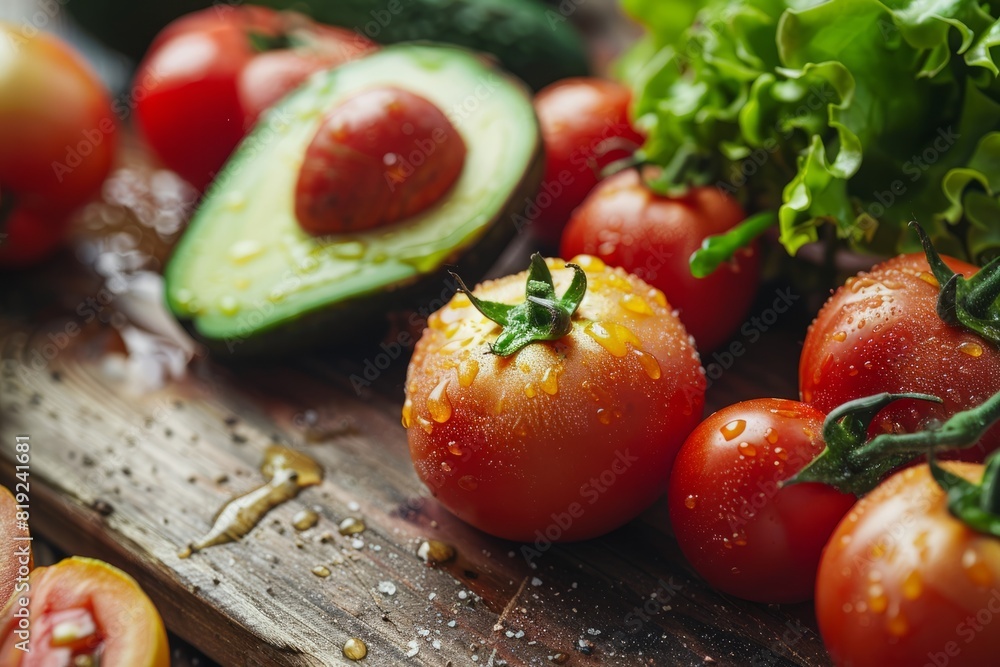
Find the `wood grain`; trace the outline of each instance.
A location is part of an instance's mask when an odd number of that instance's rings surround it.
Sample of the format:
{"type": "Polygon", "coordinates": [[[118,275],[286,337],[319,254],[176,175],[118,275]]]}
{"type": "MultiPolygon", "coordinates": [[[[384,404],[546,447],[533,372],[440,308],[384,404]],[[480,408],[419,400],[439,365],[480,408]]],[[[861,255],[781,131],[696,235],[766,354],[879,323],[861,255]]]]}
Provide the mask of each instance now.
{"type": "MultiPolygon", "coordinates": [[[[405,353],[358,395],[348,380],[380,351],[376,344],[260,364],[227,367],[209,358],[195,358],[186,378],[140,396],[128,391],[107,366],[121,346],[113,330],[95,319],[44,365],[37,356],[78,314],[51,302],[71,303],[99,281],[49,270],[19,285],[5,282],[0,291],[4,312],[0,326],[0,482],[11,484],[14,435],[32,436],[32,528],[65,551],[105,558],[132,573],[152,596],[172,630],[224,665],[347,665],[340,648],[348,637],[361,637],[370,647],[366,665],[550,664],[549,658],[563,652],[577,665],[827,665],[808,605],[769,607],[728,599],[706,588],[691,572],[666,532],[664,508],[659,504],[630,525],[601,539],[547,549],[531,568],[516,544],[494,539],[463,524],[430,499],[410,466],[404,430],[399,424],[405,353]],[[179,559],[177,549],[209,527],[215,511],[229,498],[260,483],[258,468],[265,447],[274,440],[302,448],[325,466],[326,480],[274,511],[243,541],[179,559]],[[456,546],[460,557],[443,568],[428,567],[415,553],[420,542],[431,537],[456,546]],[[367,525],[361,548],[336,532],[337,522],[348,516],[361,516],[367,525]],[[296,534],[290,519],[302,507],[316,507],[322,518],[315,528],[296,534]],[[329,565],[333,575],[320,579],[310,571],[318,564],[329,565]],[[378,590],[385,580],[396,586],[392,596],[378,590]]],[[[710,389],[711,408],[754,395],[794,395],[794,366],[805,320],[793,312],[747,349],[710,389]]],[[[766,308],[773,296],[766,288],[756,310],[766,308]]],[[[522,263],[516,246],[503,263],[522,263]]]]}

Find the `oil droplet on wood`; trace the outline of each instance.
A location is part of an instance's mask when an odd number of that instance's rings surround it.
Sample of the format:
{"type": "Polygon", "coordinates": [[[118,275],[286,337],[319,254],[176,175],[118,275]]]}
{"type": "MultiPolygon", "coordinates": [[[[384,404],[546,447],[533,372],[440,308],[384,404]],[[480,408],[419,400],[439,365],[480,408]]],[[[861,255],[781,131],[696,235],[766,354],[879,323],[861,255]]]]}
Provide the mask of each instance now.
{"type": "Polygon", "coordinates": [[[314,511],[310,509],[302,509],[293,516],[292,525],[298,531],[304,531],[315,526],[319,519],[319,515],[314,511]]]}
{"type": "Polygon", "coordinates": [[[346,536],[354,535],[364,532],[366,528],[366,525],[362,519],[354,517],[347,517],[338,524],[338,531],[341,535],[346,536]]]}
{"type": "Polygon", "coordinates": [[[475,491],[478,487],[478,483],[472,475],[466,475],[459,478],[458,483],[459,487],[467,491],[475,491]]]}
{"type": "Polygon", "coordinates": [[[684,503],[685,507],[689,509],[695,509],[697,502],[695,495],[689,495],[685,498],[684,503]]]}
{"type": "Polygon", "coordinates": [[[654,313],[647,301],[640,296],[633,294],[626,294],[622,297],[621,302],[622,306],[627,310],[634,313],[644,315],[650,315],[654,313]]]}
{"type": "Polygon", "coordinates": [[[459,365],[458,372],[459,385],[464,388],[470,387],[473,383],[479,372],[479,364],[477,360],[473,358],[467,358],[459,365]]]}
{"type": "Polygon", "coordinates": [[[359,661],[366,657],[368,652],[366,644],[360,638],[349,638],[345,643],[342,650],[345,657],[353,661],[359,661]]]}
{"type": "Polygon", "coordinates": [[[456,557],[456,550],[452,545],[438,540],[425,540],[419,546],[417,550],[417,555],[426,563],[430,565],[437,565],[449,562],[456,557]]]}
{"type": "Polygon", "coordinates": [[[556,395],[558,391],[558,375],[559,369],[555,366],[549,366],[544,372],[540,384],[541,389],[547,394],[552,395],[556,395]]]}
{"type": "Polygon", "coordinates": [[[413,407],[411,399],[407,397],[403,405],[402,412],[401,421],[403,428],[409,428],[412,423],[412,413],[413,407]]]}
{"type": "Polygon", "coordinates": [[[311,570],[314,575],[321,578],[325,578],[331,576],[331,571],[325,566],[321,565],[317,565],[311,570]]]}
{"type": "Polygon", "coordinates": [[[446,377],[440,381],[431,392],[427,400],[427,406],[432,419],[436,422],[441,423],[447,422],[450,418],[452,413],[452,407],[447,394],[447,388],[449,381],[446,377]]]}
{"type": "Polygon", "coordinates": [[[549,658],[550,662],[560,665],[567,663],[569,660],[569,655],[565,653],[560,652],[553,655],[549,658]]]}
{"type": "Polygon", "coordinates": [[[725,424],[720,430],[720,432],[727,441],[733,440],[744,432],[746,425],[745,420],[737,419],[725,424]]]}
{"type": "Polygon", "coordinates": [[[634,347],[633,352],[637,357],[644,370],[649,378],[655,380],[659,379],[661,376],[661,369],[655,357],[634,347]]]}
{"type": "Polygon", "coordinates": [[[639,341],[633,332],[627,328],[616,323],[591,322],[585,326],[583,331],[615,357],[623,357],[628,351],[628,345],[639,346],[639,341]]]}
{"type": "Polygon", "coordinates": [[[182,558],[187,558],[193,553],[209,547],[237,541],[250,532],[271,509],[297,496],[303,488],[319,484],[323,477],[323,470],[316,461],[301,452],[282,446],[272,445],[267,449],[260,469],[267,483],[247,493],[233,499],[222,507],[208,533],[190,544],[177,555],[182,558]]]}
{"type": "Polygon", "coordinates": [[[756,449],[753,445],[748,442],[739,442],[738,448],[739,452],[743,455],[747,457],[754,457],[756,454],[756,449]]]}
{"type": "Polygon", "coordinates": [[[972,342],[963,342],[958,347],[959,351],[969,356],[976,358],[980,357],[983,353],[983,348],[979,344],[972,342]]]}

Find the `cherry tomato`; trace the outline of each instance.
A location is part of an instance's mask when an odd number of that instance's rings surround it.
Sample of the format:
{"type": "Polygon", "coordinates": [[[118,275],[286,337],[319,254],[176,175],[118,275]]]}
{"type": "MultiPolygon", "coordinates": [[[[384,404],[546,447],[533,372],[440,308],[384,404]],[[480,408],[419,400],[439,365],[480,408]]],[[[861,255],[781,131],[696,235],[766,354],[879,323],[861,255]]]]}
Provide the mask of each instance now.
{"type": "Polygon", "coordinates": [[[103,562],[74,556],[49,567],[39,567],[32,572],[24,590],[17,591],[0,614],[0,663],[8,667],[39,667],[51,665],[99,664],[103,667],[169,667],[170,663],[166,632],[156,608],[134,580],[123,572],[103,562]],[[16,646],[24,639],[18,633],[22,597],[28,599],[27,612],[30,619],[29,653],[16,646]]]}
{"type": "Polygon", "coordinates": [[[854,497],[820,484],[800,484],[779,489],[779,483],[795,474],[823,450],[822,430],[825,415],[809,405],[785,399],[755,399],[726,407],[706,419],[688,437],[676,459],[670,480],[668,502],[671,524],[682,552],[698,573],[716,589],[742,598],[771,603],[803,601],[812,598],[821,551],[841,518],[854,503],[854,497]]]}
{"type": "MultiPolygon", "coordinates": [[[[948,511],[944,493],[932,477],[926,463],[896,473],[861,500],[837,527],[821,560],[816,591],[816,611],[822,637],[836,664],[855,667],[895,665],[994,665],[1000,650],[1000,635],[989,623],[999,620],[1000,540],[974,531],[948,511]]],[[[984,466],[966,463],[946,463],[943,467],[976,483],[982,476],[984,466]]]]}
{"type": "MultiPolygon", "coordinates": [[[[706,382],[696,353],[661,292],[622,270],[605,266],[599,259],[582,256],[575,260],[585,273],[588,287],[574,316],[563,320],[566,333],[557,339],[532,342],[505,357],[496,352],[513,329],[498,327],[460,294],[429,318],[428,325],[416,346],[407,375],[403,420],[417,473],[443,505],[464,520],[489,533],[509,539],[540,543],[583,539],[603,534],[627,522],[664,492],[673,459],[685,436],[700,421],[706,382]]],[[[473,293],[480,299],[525,307],[526,273],[480,284],[473,293]]],[[[545,260],[554,273],[555,293],[562,296],[578,275],[561,260],[545,260]]]]}
{"type": "Polygon", "coordinates": [[[631,96],[628,88],[616,82],[592,78],[571,78],[554,83],[540,91],[535,98],[535,108],[539,119],[546,155],[546,166],[540,193],[536,199],[538,210],[533,226],[538,236],[550,243],[556,243],[572,212],[598,183],[600,170],[612,162],[629,156],[643,141],[643,137],[632,126],[628,112],[631,96]]]}
{"type": "Polygon", "coordinates": [[[0,266],[23,266],[43,258],[62,242],[67,226],[65,221],[71,212],[96,193],[110,170],[117,139],[117,126],[107,93],[95,75],[70,47],[54,36],[39,32],[28,38],[19,28],[0,23],[0,266]]]}
{"type": "Polygon", "coordinates": [[[15,589],[18,578],[25,579],[33,566],[33,557],[27,521],[20,515],[16,499],[6,487],[0,486],[0,607],[6,603],[15,589]]]}
{"type": "Polygon", "coordinates": [[[454,183],[462,172],[466,151],[464,140],[441,110],[425,98],[399,88],[385,87],[365,91],[349,98],[327,114],[307,148],[296,186],[295,202],[297,219],[304,229],[313,235],[357,231],[385,225],[416,214],[434,204],[454,183]]]}
{"type": "MultiPolygon", "coordinates": [[[[935,310],[940,287],[922,254],[898,256],[848,280],[825,304],[806,335],[799,366],[800,398],[825,412],[849,400],[881,392],[917,392],[941,397],[942,404],[910,400],[897,402],[882,411],[872,425],[872,432],[915,432],[932,420],[942,420],[961,410],[974,407],[1000,389],[1000,351],[972,332],[944,323],[935,310]]],[[[976,447],[961,454],[979,461],[1000,445],[1000,427],[994,426],[976,447]]],[[[950,258],[943,258],[951,269],[968,277],[975,273],[978,267],[950,258]]]]}
{"type": "Polygon", "coordinates": [[[756,243],[738,251],[733,259],[705,278],[691,276],[688,261],[707,236],[724,232],[743,221],[745,216],[739,204],[719,189],[708,187],[693,188],[681,197],[662,197],[644,185],[639,171],[630,169],[604,180],[574,213],[562,237],[561,256],[590,253],[612,265],[624,268],[663,291],[702,352],[714,349],[724,342],[740,327],[755,296],[759,282],[759,257],[756,243]]]}
{"type": "Polygon", "coordinates": [[[335,66],[369,52],[375,46],[364,37],[344,29],[317,24],[302,15],[253,6],[218,6],[188,15],[168,25],[155,39],[134,80],[132,98],[135,102],[138,123],[146,139],[165,164],[200,189],[204,189],[261,113],[313,73],[335,66]]]}

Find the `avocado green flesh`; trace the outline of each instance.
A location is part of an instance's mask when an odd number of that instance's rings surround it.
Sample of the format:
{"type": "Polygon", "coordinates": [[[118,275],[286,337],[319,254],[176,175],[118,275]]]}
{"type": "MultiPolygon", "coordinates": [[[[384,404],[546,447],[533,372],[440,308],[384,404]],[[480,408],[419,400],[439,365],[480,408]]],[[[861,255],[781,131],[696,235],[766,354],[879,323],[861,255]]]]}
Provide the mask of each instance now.
{"type": "MultiPolygon", "coordinates": [[[[404,45],[389,48],[329,72],[318,74],[268,113],[236,151],[201,204],[168,265],[166,275],[168,305],[179,319],[190,320],[197,333],[208,339],[242,338],[289,323],[310,312],[406,285],[436,271],[482,237],[493,224],[512,224],[499,218],[538,156],[540,141],[532,104],[522,89],[466,51],[449,47],[404,45]],[[439,203],[422,213],[389,226],[361,233],[314,237],[301,230],[294,216],[294,191],[302,158],[325,113],[354,93],[381,86],[397,86],[427,98],[445,112],[466,143],[467,156],[460,178],[439,203]]],[[[403,157],[417,164],[424,152],[415,145],[403,157]]]]}

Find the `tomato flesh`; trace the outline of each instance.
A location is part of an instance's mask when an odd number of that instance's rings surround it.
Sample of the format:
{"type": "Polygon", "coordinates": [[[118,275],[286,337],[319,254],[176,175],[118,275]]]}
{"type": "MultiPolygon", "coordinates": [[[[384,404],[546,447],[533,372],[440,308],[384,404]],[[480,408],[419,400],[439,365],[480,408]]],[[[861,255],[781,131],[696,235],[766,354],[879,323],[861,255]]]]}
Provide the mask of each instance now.
{"type": "Polygon", "coordinates": [[[803,484],[780,488],[779,483],[795,474],[824,449],[821,433],[825,415],[809,405],[785,399],[755,399],[726,407],[707,418],[689,436],[675,461],[668,494],[669,513],[675,536],[688,561],[716,589],[746,599],[769,603],[802,601],[812,598],[821,551],[839,521],[854,503],[854,498],[819,484],[803,484]]]}
{"type": "Polygon", "coordinates": [[[347,99],[324,118],[309,145],[296,183],[295,204],[298,221],[305,230],[316,235],[363,230],[384,226],[416,214],[434,205],[451,188],[462,172],[466,153],[465,141],[440,109],[423,97],[396,87],[383,87],[362,92],[347,99]]]}
{"type": "Polygon", "coordinates": [[[740,327],[756,294],[759,281],[759,255],[756,242],[737,252],[734,258],[705,278],[694,278],[689,267],[689,258],[707,236],[727,231],[744,219],[745,215],[738,203],[719,189],[707,187],[693,188],[680,197],[662,197],[645,186],[638,170],[630,169],[602,181],[574,213],[561,239],[561,255],[567,257],[582,253],[591,254],[614,266],[620,266],[662,290],[702,352],[717,348],[740,327]]]}
{"type": "MultiPolygon", "coordinates": [[[[957,412],[980,404],[1000,389],[1000,350],[970,331],[943,323],[936,311],[939,286],[922,254],[909,254],[892,259],[847,281],[825,304],[806,335],[800,361],[799,376],[801,399],[826,412],[849,400],[882,392],[919,392],[942,398],[942,404],[909,400],[895,401],[875,418],[870,433],[917,431],[935,420],[944,420],[957,412]]],[[[961,458],[979,461],[1000,445],[1000,426],[993,426],[974,448],[961,452],[961,458]]],[[[952,269],[967,277],[979,270],[974,266],[946,256],[945,261],[952,269]]]]}
{"type": "MultiPolygon", "coordinates": [[[[896,473],[859,502],[837,528],[821,560],[816,595],[816,611],[822,637],[836,664],[855,667],[882,667],[886,665],[991,665],[1000,653],[1000,635],[992,626],[1000,612],[1000,539],[974,531],[949,513],[943,493],[925,464],[896,473]]],[[[983,466],[966,463],[945,463],[951,471],[977,483],[982,478],[983,466]]]]}

